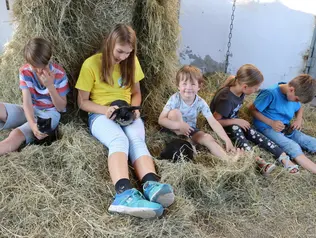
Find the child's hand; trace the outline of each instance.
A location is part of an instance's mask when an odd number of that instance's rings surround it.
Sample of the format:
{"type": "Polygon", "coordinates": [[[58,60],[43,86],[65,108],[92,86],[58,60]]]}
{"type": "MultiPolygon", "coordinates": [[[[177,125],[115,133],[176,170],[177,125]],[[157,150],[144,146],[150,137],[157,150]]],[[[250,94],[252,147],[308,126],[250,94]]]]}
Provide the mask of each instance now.
{"type": "Polygon", "coordinates": [[[135,110],[134,113],[134,120],[138,119],[140,116],[140,111],[139,110],[135,110]]]}
{"type": "Polygon", "coordinates": [[[275,131],[280,132],[285,128],[285,125],[280,121],[273,121],[271,125],[271,126],[275,131]]]}
{"type": "Polygon", "coordinates": [[[193,131],[195,130],[191,127],[190,127],[188,123],[184,122],[180,122],[180,128],[179,126],[180,133],[184,135],[189,136],[192,131],[193,131]]]}
{"type": "Polygon", "coordinates": [[[301,130],[302,128],[302,120],[297,120],[293,121],[293,123],[291,124],[291,128],[294,130],[301,130]]]}
{"type": "Polygon", "coordinates": [[[49,135],[40,132],[37,126],[37,123],[33,123],[31,126],[32,131],[35,137],[39,140],[41,140],[48,136],[49,135]]]}
{"type": "Polygon", "coordinates": [[[107,107],[109,108],[107,109],[105,114],[108,119],[114,120],[116,116],[117,115],[113,115],[111,118],[111,116],[115,110],[119,108],[118,106],[109,106],[111,107],[107,107]]]}
{"type": "Polygon", "coordinates": [[[226,141],[226,151],[229,152],[236,152],[236,149],[232,143],[230,139],[229,141],[226,141]]]}
{"type": "Polygon", "coordinates": [[[250,129],[250,123],[247,121],[243,119],[234,119],[235,123],[236,124],[242,128],[243,130],[248,131],[246,130],[250,129]]]}
{"type": "Polygon", "coordinates": [[[48,88],[52,86],[54,86],[54,82],[55,76],[53,72],[52,73],[49,69],[45,69],[44,68],[43,73],[40,77],[41,80],[43,84],[46,88],[48,88]]]}

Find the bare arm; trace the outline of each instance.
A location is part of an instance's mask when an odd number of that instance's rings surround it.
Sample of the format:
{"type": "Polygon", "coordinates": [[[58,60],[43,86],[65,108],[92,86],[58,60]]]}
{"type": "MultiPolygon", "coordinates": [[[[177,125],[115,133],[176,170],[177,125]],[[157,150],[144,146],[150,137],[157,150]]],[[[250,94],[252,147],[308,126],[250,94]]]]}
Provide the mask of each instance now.
{"type": "Polygon", "coordinates": [[[296,119],[294,121],[291,126],[293,129],[297,129],[298,130],[302,129],[303,115],[303,109],[302,107],[295,113],[296,119]]]}
{"type": "Polygon", "coordinates": [[[250,128],[250,123],[247,121],[243,119],[238,118],[228,119],[223,119],[222,115],[216,112],[214,112],[213,115],[216,120],[224,127],[226,126],[237,125],[246,130],[250,128]]]}
{"type": "Polygon", "coordinates": [[[77,100],[79,108],[84,111],[89,112],[95,113],[102,114],[106,115],[107,111],[109,108],[110,107],[106,106],[99,105],[93,102],[89,99],[90,93],[90,92],[85,91],[81,90],[78,90],[78,96],[77,100]]]}
{"type": "Polygon", "coordinates": [[[142,100],[140,86],[139,82],[138,82],[134,84],[131,91],[131,106],[140,106],[142,100]]]}
{"type": "Polygon", "coordinates": [[[303,108],[302,106],[295,114],[296,118],[296,120],[302,121],[303,119],[303,111],[304,113],[303,108]]]}
{"type": "Polygon", "coordinates": [[[23,107],[23,111],[24,109],[25,116],[29,125],[32,130],[33,134],[40,140],[46,137],[47,135],[42,133],[38,130],[37,123],[35,119],[33,106],[32,103],[31,93],[30,93],[29,89],[22,89],[23,107]]]}
{"type": "Polygon", "coordinates": [[[253,116],[257,119],[272,127],[273,120],[272,120],[269,118],[265,116],[257,110],[255,106],[253,105],[255,104],[251,104],[249,108],[250,111],[253,116]]]}
{"type": "Polygon", "coordinates": [[[34,115],[34,111],[32,103],[31,94],[29,90],[27,89],[23,89],[22,91],[23,103],[23,107],[25,115],[27,120],[31,127],[33,125],[31,124],[36,124],[36,121],[34,115]]]}
{"type": "Polygon", "coordinates": [[[249,108],[250,111],[253,116],[257,119],[272,127],[275,131],[280,132],[285,128],[285,125],[280,121],[275,121],[265,116],[260,112],[258,111],[254,105],[255,104],[251,104],[249,108]]]}
{"type": "Polygon", "coordinates": [[[231,144],[231,141],[229,137],[227,135],[221,124],[213,117],[209,117],[208,119],[207,117],[207,120],[209,124],[216,134],[224,141],[226,142],[224,143],[230,142],[231,144]]]}
{"type": "Polygon", "coordinates": [[[52,99],[52,101],[57,110],[57,111],[61,112],[65,109],[67,104],[67,100],[66,96],[60,96],[56,89],[54,85],[52,85],[48,87],[48,89],[49,93],[52,99]]]}

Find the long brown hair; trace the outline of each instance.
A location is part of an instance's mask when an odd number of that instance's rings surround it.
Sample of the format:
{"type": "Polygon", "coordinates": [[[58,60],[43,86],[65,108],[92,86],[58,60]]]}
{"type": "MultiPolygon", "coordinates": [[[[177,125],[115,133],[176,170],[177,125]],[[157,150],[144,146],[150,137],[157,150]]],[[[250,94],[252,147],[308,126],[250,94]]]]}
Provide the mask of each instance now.
{"type": "Polygon", "coordinates": [[[110,85],[114,84],[113,80],[112,75],[114,68],[115,61],[113,53],[114,48],[116,43],[123,45],[127,44],[133,49],[129,56],[124,60],[120,62],[120,68],[122,79],[122,85],[127,86],[125,87],[131,88],[135,81],[135,65],[136,49],[137,41],[135,32],[129,25],[123,24],[117,24],[105,39],[103,43],[102,52],[101,80],[106,83],[110,85]]]}
{"type": "Polygon", "coordinates": [[[252,87],[257,85],[263,82],[264,80],[264,78],[261,72],[258,68],[251,64],[247,64],[243,65],[239,68],[235,77],[231,77],[230,79],[226,80],[222,87],[222,88],[227,87],[237,86],[235,85],[240,84],[244,83],[245,84],[249,87],[252,87]]]}

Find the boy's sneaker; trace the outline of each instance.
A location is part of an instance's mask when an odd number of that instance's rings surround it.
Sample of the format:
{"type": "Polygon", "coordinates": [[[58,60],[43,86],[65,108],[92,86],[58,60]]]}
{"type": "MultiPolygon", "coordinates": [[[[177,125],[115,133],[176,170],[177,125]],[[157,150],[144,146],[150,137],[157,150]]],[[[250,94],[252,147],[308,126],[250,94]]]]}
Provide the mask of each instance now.
{"type": "Polygon", "coordinates": [[[126,214],[141,218],[151,218],[160,217],[163,213],[163,208],[160,204],[148,201],[144,198],[144,197],[137,189],[133,188],[125,191],[122,193],[118,194],[117,193],[113,202],[110,206],[108,210],[111,212],[115,212],[119,213],[126,214]]]}
{"type": "Polygon", "coordinates": [[[256,162],[259,168],[261,173],[265,176],[268,176],[276,167],[277,166],[273,163],[266,162],[265,160],[259,157],[257,157],[256,160],[256,162]]]}
{"type": "Polygon", "coordinates": [[[175,196],[172,189],[171,185],[152,181],[147,181],[143,186],[144,195],[149,201],[161,204],[163,207],[167,207],[171,205],[174,201],[175,196]]]}

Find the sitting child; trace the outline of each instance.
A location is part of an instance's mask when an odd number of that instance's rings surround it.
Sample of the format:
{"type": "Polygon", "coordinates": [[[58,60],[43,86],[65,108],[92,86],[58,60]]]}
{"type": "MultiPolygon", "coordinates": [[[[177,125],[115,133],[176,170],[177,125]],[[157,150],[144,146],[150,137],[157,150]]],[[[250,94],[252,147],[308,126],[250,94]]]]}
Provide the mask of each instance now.
{"type": "Polygon", "coordinates": [[[294,78],[288,83],[280,82],[267,89],[261,91],[250,108],[254,117],[254,126],[263,134],[280,146],[295,162],[313,173],[316,173],[316,164],[307,157],[302,150],[302,148],[312,153],[316,153],[316,139],[301,132],[303,117],[303,108],[301,107],[301,103],[308,103],[314,98],[316,91],[316,80],[305,73],[294,78]],[[292,124],[291,121],[294,118],[294,114],[296,117],[292,124]]]}
{"type": "Polygon", "coordinates": [[[32,38],[26,45],[24,49],[24,57],[27,63],[21,67],[19,71],[20,83],[20,89],[22,90],[23,106],[6,103],[0,103],[0,130],[14,128],[6,139],[0,142],[0,155],[2,155],[17,150],[25,141],[27,145],[36,138],[40,140],[44,139],[48,135],[40,132],[37,123],[37,116],[46,119],[51,118],[51,128],[55,129],[59,123],[60,117],[60,112],[65,111],[67,102],[66,95],[69,91],[67,76],[63,68],[57,64],[50,63],[50,59],[52,55],[52,49],[51,45],[47,40],[40,38],[32,38]]]}
{"type": "Polygon", "coordinates": [[[158,123],[162,126],[170,130],[178,135],[184,135],[192,138],[193,142],[206,146],[210,150],[212,154],[224,160],[227,160],[227,155],[223,148],[214,140],[212,136],[196,128],[197,115],[201,112],[208,122],[211,127],[226,144],[226,151],[236,151],[231,141],[220,124],[215,120],[206,102],[200,97],[197,94],[203,82],[203,76],[199,69],[193,66],[186,65],[179,70],[176,77],[176,81],[179,91],[172,95],[163,109],[159,117],[158,123]]]}
{"type": "MultiPolygon", "coordinates": [[[[289,160],[289,158],[284,151],[273,142],[261,134],[251,127],[249,122],[238,117],[238,113],[244,101],[245,96],[253,94],[257,91],[264,80],[262,73],[253,65],[249,64],[245,64],[239,68],[236,76],[231,76],[227,79],[222,88],[217,91],[210,105],[211,110],[214,116],[224,128],[230,138],[236,142],[237,147],[241,148],[246,151],[252,150],[252,145],[248,142],[250,141],[272,153],[277,160],[281,163],[283,163],[290,173],[298,173],[298,167],[289,160]]],[[[261,158],[257,157],[256,160],[263,174],[266,175],[270,173],[275,167],[275,165],[267,162],[261,158]]]]}

